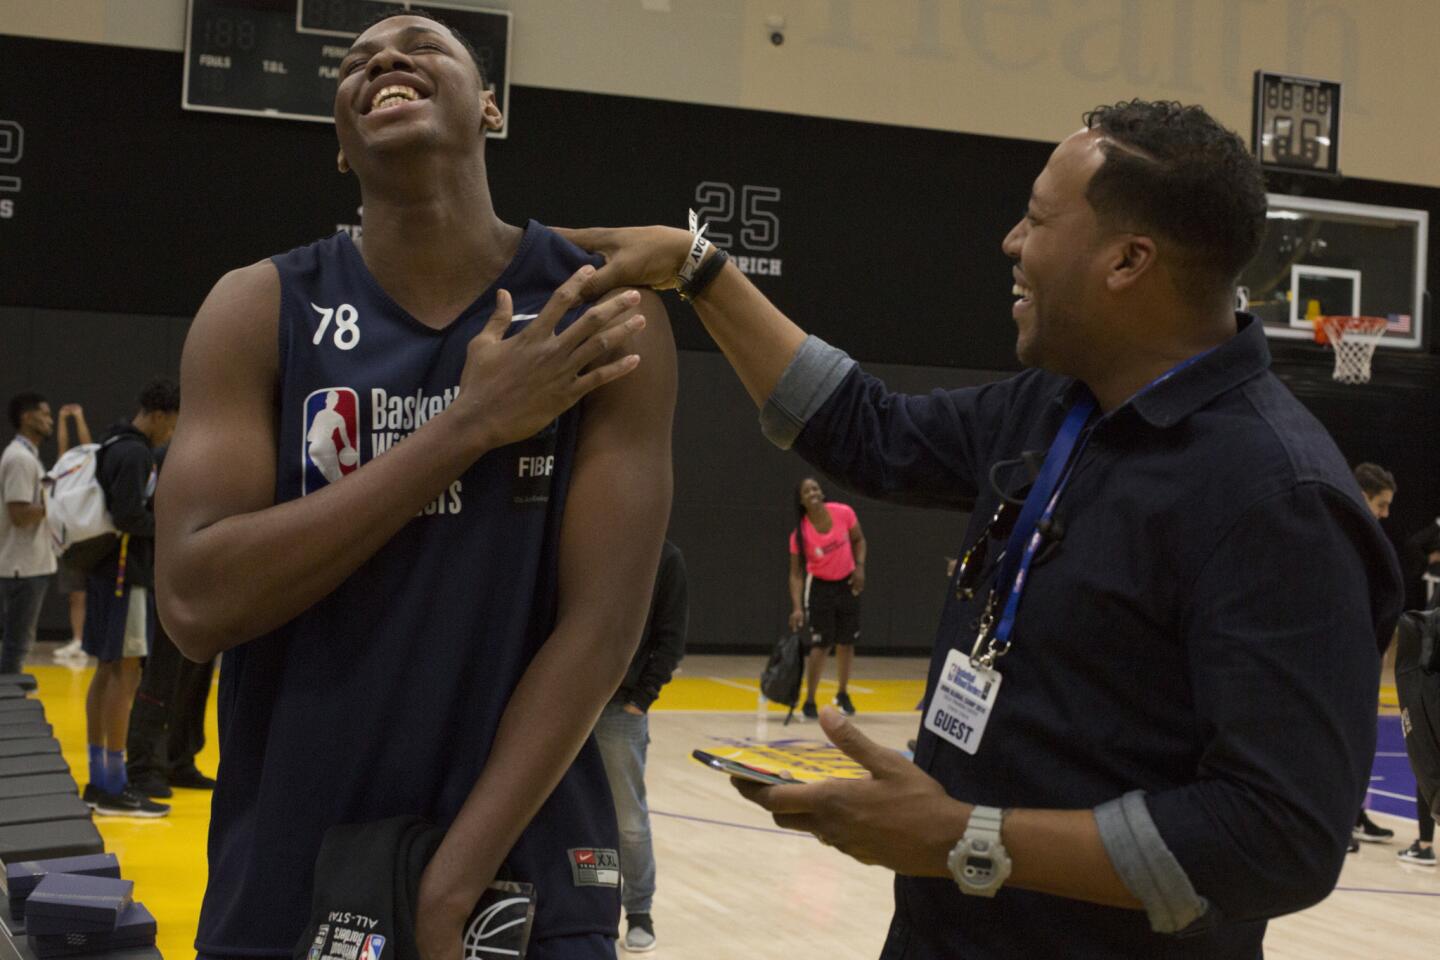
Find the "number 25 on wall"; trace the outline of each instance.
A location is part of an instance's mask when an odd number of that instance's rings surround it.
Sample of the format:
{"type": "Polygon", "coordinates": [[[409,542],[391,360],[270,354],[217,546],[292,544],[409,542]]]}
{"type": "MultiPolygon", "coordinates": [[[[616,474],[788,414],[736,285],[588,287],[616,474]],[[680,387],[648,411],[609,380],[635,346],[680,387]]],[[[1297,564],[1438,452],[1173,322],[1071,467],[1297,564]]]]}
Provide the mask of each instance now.
{"type": "Polygon", "coordinates": [[[739,224],[739,248],[752,253],[762,253],[774,250],[779,244],[780,220],[772,208],[782,199],[779,187],[742,185],[739,190],[739,203],[737,208],[737,191],[733,185],[716,181],[706,181],[697,185],[694,197],[699,221],[711,225],[706,236],[722,247],[735,246],[735,236],[723,226],[739,224]]]}

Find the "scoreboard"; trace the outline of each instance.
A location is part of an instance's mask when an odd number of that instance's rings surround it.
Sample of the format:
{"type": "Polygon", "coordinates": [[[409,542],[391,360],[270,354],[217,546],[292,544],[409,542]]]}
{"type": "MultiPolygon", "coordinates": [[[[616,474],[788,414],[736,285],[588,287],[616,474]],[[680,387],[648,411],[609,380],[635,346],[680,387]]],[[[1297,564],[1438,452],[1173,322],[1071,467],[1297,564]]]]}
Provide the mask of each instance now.
{"type": "MultiPolygon", "coordinates": [[[[339,80],[339,65],[355,37],[379,14],[403,11],[413,5],[407,0],[188,0],[182,105],[184,109],[333,123],[333,103],[339,80]]],[[[433,11],[472,44],[504,118],[505,126],[489,135],[503,138],[508,131],[510,13],[425,2],[414,4],[433,11]]]]}
{"type": "Polygon", "coordinates": [[[1296,173],[1308,173],[1338,176],[1341,84],[1334,82],[1262,71],[1255,72],[1252,147],[1263,166],[1269,170],[1296,173]]]}

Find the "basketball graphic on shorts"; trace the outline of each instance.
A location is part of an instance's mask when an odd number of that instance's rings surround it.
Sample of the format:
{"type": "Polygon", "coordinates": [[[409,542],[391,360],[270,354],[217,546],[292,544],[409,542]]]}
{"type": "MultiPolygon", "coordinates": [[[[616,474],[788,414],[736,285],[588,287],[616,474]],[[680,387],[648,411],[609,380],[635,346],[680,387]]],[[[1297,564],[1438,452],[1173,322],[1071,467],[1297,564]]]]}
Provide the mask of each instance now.
{"type": "Polygon", "coordinates": [[[356,465],[358,461],[358,452],[353,448],[346,447],[339,451],[338,458],[340,465],[347,467],[352,467],[356,465]]]}

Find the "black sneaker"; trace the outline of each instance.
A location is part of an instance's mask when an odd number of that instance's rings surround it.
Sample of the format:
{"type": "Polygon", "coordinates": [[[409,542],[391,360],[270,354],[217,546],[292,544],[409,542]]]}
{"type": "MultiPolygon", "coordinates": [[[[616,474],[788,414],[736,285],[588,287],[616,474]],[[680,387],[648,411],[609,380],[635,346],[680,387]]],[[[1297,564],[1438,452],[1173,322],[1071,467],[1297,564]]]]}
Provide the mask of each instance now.
{"type": "Polygon", "coordinates": [[[103,793],[94,783],[87,783],[81,795],[81,799],[93,810],[96,806],[99,798],[103,793]]]}
{"type": "Polygon", "coordinates": [[[814,701],[806,701],[802,707],[802,716],[807,720],[818,720],[818,709],[814,701]]]}
{"type": "Polygon", "coordinates": [[[1348,840],[1347,853],[1358,853],[1360,848],[1359,841],[1353,837],[1348,840]]]}
{"type": "Polygon", "coordinates": [[[1411,846],[1397,853],[1398,860],[1423,866],[1436,867],[1436,857],[1433,847],[1422,847],[1420,841],[1416,840],[1411,846]]]}
{"type": "Polygon", "coordinates": [[[1364,842],[1385,842],[1394,838],[1394,831],[1381,827],[1370,820],[1367,814],[1362,811],[1352,834],[1355,839],[1364,842]]]}
{"type": "Polygon", "coordinates": [[[186,769],[172,772],[169,777],[169,785],[184,789],[207,790],[213,790],[217,783],[215,779],[205,775],[193,766],[186,769]]]}
{"type": "Polygon", "coordinates": [[[157,803],[138,793],[132,785],[128,785],[120,794],[97,791],[94,809],[97,815],[139,818],[157,818],[167,816],[171,809],[169,805],[157,803]]]}
{"type": "Polygon", "coordinates": [[[637,913],[628,915],[627,920],[628,931],[622,942],[625,950],[631,953],[646,953],[654,950],[656,945],[653,922],[649,913],[637,913]]]}
{"type": "Polygon", "coordinates": [[[129,783],[135,792],[146,797],[166,799],[174,795],[170,787],[159,774],[148,774],[131,778],[129,783]]]}
{"type": "Polygon", "coordinates": [[[835,698],[835,704],[839,709],[842,714],[848,717],[856,715],[856,711],[847,691],[840,691],[835,698]]]}

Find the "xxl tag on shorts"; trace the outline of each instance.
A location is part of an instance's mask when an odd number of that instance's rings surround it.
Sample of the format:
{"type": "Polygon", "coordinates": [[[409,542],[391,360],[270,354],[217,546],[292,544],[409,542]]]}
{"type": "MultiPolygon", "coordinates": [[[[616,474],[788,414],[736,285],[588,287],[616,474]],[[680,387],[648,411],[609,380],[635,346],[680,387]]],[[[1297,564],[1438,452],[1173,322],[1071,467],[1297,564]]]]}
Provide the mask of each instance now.
{"type": "Polygon", "coordinates": [[[620,864],[618,851],[613,849],[599,848],[581,848],[567,850],[572,871],[572,875],[575,886],[587,886],[618,887],[620,883],[620,864]]]}
{"type": "Polygon", "coordinates": [[[975,754],[980,744],[1001,683],[1001,675],[995,670],[972,665],[969,656],[958,650],[951,649],[932,697],[924,727],[968,754],[975,754]]]}

